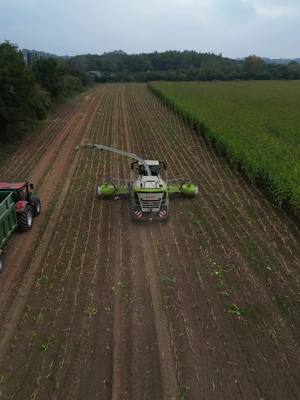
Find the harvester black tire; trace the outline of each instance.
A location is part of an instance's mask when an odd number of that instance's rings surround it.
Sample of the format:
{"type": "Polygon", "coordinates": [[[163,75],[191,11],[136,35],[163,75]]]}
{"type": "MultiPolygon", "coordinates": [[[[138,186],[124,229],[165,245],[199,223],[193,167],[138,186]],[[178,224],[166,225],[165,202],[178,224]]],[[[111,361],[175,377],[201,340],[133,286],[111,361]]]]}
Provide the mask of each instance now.
{"type": "Polygon", "coordinates": [[[141,221],[137,220],[135,216],[133,215],[131,215],[131,220],[133,224],[140,224],[141,221]]]}
{"type": "Polygon", "coordinates": [[[35,196],[31,196],[30,199],[32,209],[32,213],[33,217],[36,217],[40,215],[41,211],[41,202],[39,198],[35,196]]]}
{"type": "Polygon", "coordinates": [[[4,258],[1,254],[0,256],[0,273],[2,273],[4,269],[5,265],[4,264],[4,258]]]}
{"type": "Polygon", "coordinates": [[[22,213],[17,214],[17,216],[18,230],[21,232],[26,232],[32,229],[32,219],[33,215],[32,208],[29,206],[31,205],[27,205],[22,213]]]}
{"type": "Polygon", "coordinates": [[[162,223],[167,223],[169,220],[169,216],[167,216],[167,217],[160,220],[159,222],[162,223]]]}

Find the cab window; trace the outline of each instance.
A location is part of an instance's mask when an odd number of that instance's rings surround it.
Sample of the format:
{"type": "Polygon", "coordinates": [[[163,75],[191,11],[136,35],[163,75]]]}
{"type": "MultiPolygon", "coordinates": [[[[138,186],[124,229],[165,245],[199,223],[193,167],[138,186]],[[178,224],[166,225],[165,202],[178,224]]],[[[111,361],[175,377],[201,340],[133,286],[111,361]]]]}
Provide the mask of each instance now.
{"type": "Polygon", "coordinates": [[[150,168],[152,175],[156,176],[158,175],[160,171],[160,167],[157,165],[153,165],[155,166],[150,166],[150,168]]]}

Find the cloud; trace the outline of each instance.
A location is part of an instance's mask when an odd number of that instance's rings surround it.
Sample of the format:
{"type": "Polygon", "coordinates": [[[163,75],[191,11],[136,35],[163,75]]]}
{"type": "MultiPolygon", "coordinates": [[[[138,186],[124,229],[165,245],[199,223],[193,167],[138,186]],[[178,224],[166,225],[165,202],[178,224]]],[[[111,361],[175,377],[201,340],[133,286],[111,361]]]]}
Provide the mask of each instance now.
{"type": "Polygon", "coordinates": [[[1,5],[0,22],[0,40],[8,39],[19,44],[23,48],[33,48],[59,54],[100,53],[117,49],[122,49],[130,53],[137,52],[161,51],[169,49],[192,49],[217,53],[221,52],[225,55],[235,57],[251,54],[270,56],[297,56],[298,45],[297,38],[300,34],[300,26],[298,22],[300,13],[300,0],[108,0],[25,0],[0,0],[1,5]]]}
{"type": "Polygon", "coordinates": [[[300,16],[300,4],[298,0],[240,0],[245,4],[253,8],[256,14],[259,18],[268,19],[276,19],[287,18],[291,17],[294,18],[300,16]]]}

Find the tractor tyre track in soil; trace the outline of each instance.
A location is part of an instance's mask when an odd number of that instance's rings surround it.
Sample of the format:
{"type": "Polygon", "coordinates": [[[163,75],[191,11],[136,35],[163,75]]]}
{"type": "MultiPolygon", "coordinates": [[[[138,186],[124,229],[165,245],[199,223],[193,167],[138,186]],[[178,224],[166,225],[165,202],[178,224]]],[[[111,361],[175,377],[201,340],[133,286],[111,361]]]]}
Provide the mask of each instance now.
{"type": "Polygon", "coordinates": [[[202,137],[159,101],[141,84],[101,85],[78,97],[70,104],[63,106],[45,123],[45,127],[28,139],[0,170],[3,180],[23,180],[28,177],[35,185],[43,203],[43,214],[36,220],[33,230],[25,235],[15,234],[6,249],[7,268],[0,280],[0,399],[91,399],[112,400],[246,399],[252,400],[297,399],[299,395],[300,355],[300,309],[299,305],[300,277],[299,227],[282,212],[270,205],[259,191],[247,183],[241,175],[233,171],[202,137]],[[191,178],[199,183],[200,195],[193,200],[171,199],[170,220],[166,223],[134,223],[130,217],[129,203],[122,199],[103,201],[95,196],[96,185],[106,176],[129,178],[130,161],[114,154],[92,150],[74,151],[77,144],[86,142],[105,144],[139,154],[145,158],[166,160],[170,178],[177,177],[191,178]]]}
{"type": "MultiPolygon", "coordinates": [[[[6,280],[0,282],[0,319],[3,315],[1,312],[2,308],[9,297],[9,284],[13,281],[19,279],[23,284],[23,274],[28,271],[24,267],[26,260],[32,254],[27,250],[32,247],[33,242],[39,242],[40,238],[39,228],[43,222],[47,223],[46,217],[48,210],[51,212],[51,200],[54,205],[56,201],[55,197],[58,193],[70,166],[70,161],[74,155],[74,148],[83,135],[81,129],[85,129],[86,115],[77,110],[78,106],[76,102],[70,111],[71,117],[68,121],[68,114],[62,114],[67,120],[62,129],[57,131],[52,135],[53,140],[49,148],[48,145],[43,148],[44,152],[36,162],[34,168],[31,173],[31,157],[27,157],[31,152],[23,150],[23,159],[20,150],[16,156],[18,162],[19,168],[14,171],[15,175],[9,174],[9,179],[6,179],[6,173],[2,170],[1,175],[5,176],[5,180],[21,181],[27,178],[30,172],[30,180],[35,184],[38,189],[37,193],[42,201],[43,212],[38,220],[39,224],[34,224],[32,231],[24,235],[23,234],[15,235],[13,244],[10,242],[7,247],[6,263],[11,267],[7,270],[6,280]],[[74,120],[75,110],[80,115],[74,120]],[[22,165],[22,170],[20,172],[20,165],[22,165]]],[[[86,97],[85,111],[94,104],[95,99],[90,95],[86,97]]],[[[28,146],[35,154],[35,142],[26,141],[24,145],[26,150],[28,146]]],[[[49,132],[47,125],[45,129],[41,134],[44,139],[44,131],[49,132]]],[[[13,286],[13,296],[15,296],[15,286],[13,286]]],[[[10,170],[10,161],[6,169],[10,170]]],[[[11,163],[14,164],[14,156],[11,163]]]]}

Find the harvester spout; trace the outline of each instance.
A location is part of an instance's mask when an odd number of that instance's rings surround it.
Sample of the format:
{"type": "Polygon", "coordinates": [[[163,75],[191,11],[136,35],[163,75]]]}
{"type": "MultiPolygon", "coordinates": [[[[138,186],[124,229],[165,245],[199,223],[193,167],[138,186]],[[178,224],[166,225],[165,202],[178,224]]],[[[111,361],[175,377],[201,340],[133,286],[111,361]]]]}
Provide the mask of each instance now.
{"type": "Polygon", "coordinates": [[[150,176],[152,175],[151,170],[149,166],[145,161],[145,160],[136,155],[132,153],[121,150],[111,147],[103,145],[97,144],[82,144],[84,145],[77,146],[77,150],[79,147],[88,148],[95,148],[101,150],[109,151],[118,154],[131,158],[141,163],[145,168],[146,173],[149,177],[150,176]]]}

